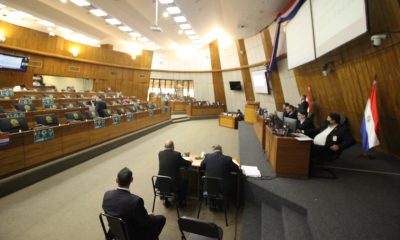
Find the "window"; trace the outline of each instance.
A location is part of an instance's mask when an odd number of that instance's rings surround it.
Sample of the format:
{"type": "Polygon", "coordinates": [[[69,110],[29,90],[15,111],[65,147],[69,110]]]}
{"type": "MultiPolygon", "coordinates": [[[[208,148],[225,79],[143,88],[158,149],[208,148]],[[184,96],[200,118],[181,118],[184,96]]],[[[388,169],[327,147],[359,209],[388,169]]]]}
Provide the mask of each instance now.
{"type": "Polygon", "coordinates": [[[194,97],[194,85],[193,80],[182,80],[162,79],[150,79],[148,94],[153,93],[157,95],[163,95],[168,94],[173,96],[176,98],[194,97]]]}

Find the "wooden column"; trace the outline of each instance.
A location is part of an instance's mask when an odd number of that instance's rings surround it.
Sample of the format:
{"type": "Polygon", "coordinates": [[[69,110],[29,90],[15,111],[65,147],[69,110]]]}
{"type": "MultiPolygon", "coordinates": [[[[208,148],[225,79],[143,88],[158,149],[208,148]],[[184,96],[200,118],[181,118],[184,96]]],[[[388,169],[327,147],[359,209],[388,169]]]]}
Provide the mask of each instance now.
{"type": "MultiPolygon", "coordinates": [[[[274,98],[277,111],[278,110],[282,110],[282,106],[284,102],[285,102],[281,84],[280,79],[277,68],[273,70],[271,80],[271,85],[272,91],[274,98]]],[[[264,50],[265,55],[267,60],[270,60],[272,53],[273,50],[271,38],[268,29],[264,29],[261,34],[264,50]]]]}
{"type": "MultiPolygon", "coordinates": [[[[244,86],[246,101],[254,101],[254,95],[251,78],[250,73],[250,71],[248,67],[241,69],[241,72],[244,86]]],[[[245,47],[244,39],[239,39],[236,43],[237,50],[239,58],[240,63],[240,67],[246,66],[250,65],[248,64],[247,53],[245,47]]]]}
{"type": "Polygon", "coordinates": [[[223,78],[221,70],[221,66],[219,53],[218,42],[219,41],[215,40],[209,44],[211,65],[213,70],[212,74],[213,80],[214,93],[215,101],[217,101],[226,105],[226,101],[223,82],[223,78]]]}

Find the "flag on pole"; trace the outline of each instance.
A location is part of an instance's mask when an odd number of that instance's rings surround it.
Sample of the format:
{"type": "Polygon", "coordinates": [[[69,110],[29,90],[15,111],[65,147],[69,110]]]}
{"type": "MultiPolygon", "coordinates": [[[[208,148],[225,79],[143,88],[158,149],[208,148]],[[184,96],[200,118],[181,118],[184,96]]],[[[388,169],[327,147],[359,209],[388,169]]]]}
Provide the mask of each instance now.
{"type": "Polygon", "coordinates": [[[307,88],[306,96],[306,100],[308,104],[308,107],[307,112],[311,112],[312,110],[311,102],[312,100],[311,92],[311,88],[309,85],[307,88]]]}
{"type": "Polygon", "coordinates": [[[364,117],[362,121],[361,127],[362,143],[362,148],[365,153],[370,149],[380,144],[378,137],[379,123],[379,119],[377,106],[376,93],[376,81],[374,81],[371,91],[369,99],[368,99],[364,113],[364,117]]]}

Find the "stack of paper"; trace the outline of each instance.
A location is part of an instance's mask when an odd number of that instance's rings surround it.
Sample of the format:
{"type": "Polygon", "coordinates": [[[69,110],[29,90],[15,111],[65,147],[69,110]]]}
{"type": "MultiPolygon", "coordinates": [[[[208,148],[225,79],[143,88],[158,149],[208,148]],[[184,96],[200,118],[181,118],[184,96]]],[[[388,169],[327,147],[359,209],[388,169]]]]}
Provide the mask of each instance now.
{"type": "Polygon", "coordinates": [[[257,166],[250,166],[242,165],[241,168],[243,172],[243,173],[245,176],[254,177],[261,177],[261,174],[257,166]]]}

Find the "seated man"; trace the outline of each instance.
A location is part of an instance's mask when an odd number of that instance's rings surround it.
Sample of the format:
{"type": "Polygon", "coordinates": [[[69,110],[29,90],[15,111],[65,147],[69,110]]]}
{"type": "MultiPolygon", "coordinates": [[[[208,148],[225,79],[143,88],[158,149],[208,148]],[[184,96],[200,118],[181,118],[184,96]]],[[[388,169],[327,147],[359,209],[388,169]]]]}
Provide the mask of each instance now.
{"type": "MultiPolygon", "coordinates": [[[[144,207],[144,200],[135,194],[130,193],[129,187],[133,179],[131,170],[126,167],[119,171],[116,181],[117,181],[119,187],[114,190],[107,191],[104,195],[102,207],[106,214],[121,218],[125,221],[130,239],[135,239],[152,240],[157,239],[165,224],[166,218],[161,215],[155,215],[148,213],[144,207]]],[[[113,239],[111,235],[109,239],[113,239]]]]}
{"type": "Polygon", "coordinates": [[[101,96],[96,98],[95,107],[96,111],[97,111],[99,116],[101,117],[105,117],[105,115],[103,110],[106,109],[107,109],[106,103],[103,99],[103,96],[102,98],[101,96]]]}
{"type": "Polygon", "coordinates": [[[297,117],[298,117],[297,130],[298,131],[303,131],[309,129],[313,129],[314,127],[314,125],[312,119],[306,117],[307,113],[303,111],[299,111],[297,117]]]}
{"type": "MultiPolygon", "coordinates": [[[[182,156],[180,152],[174,151],[174,142],[171,140],[166,141],[164,146],[164,150],[159,152],[159,170],[158,175],[168,176],[172,178],[173,184],[173,191],[177,194],[178,202],[178,207],[184,207],[186,203],[186,193],[188,184],[188,180],[181,178],[180,173],[180,167],[187,167],[191,166],[191,161],[186,161],[182,156]]],[[[168,199],[164,199],[164,207],[169,207],[170,205],[168,199]]]]}
{"type": "Polygon", "coordinates": [[[322,160],[328,158],[332,160],[338,157],[343,150],[353,145],[355,141],[352,136],[348,127],[344,125],[340,125],[340,115],[336,113],[330,113],[327,118],[328,126],[318,129],[311,129],[305,130],[302,132],[311,137],[315,136],[314,137],[313,144],[310,157],[311,161],[315,161],[322,160]]]}
{"type": "MultiPolygon", "coordinates": [[[[219,145],[212,146],[213,153],[206,154],[204,159],[201,163],[200,169],[204,169],[204,174],[205,176],[222,178],[223,184],[223,193],[228,200],[231,195],[233,183],[230,182],[231,177],[230,172],[239,172],[239,166],[233,162],[232,157],[224,155],[222,151],[222,147],[219,145]]],[[[215,207],[210,204],[210,208],[215,208],[215,207]]]]}
{"type": "Polygon", "coordinates": [[[286,107],[286,117],[284,114],[284,117],[292,118],[293,119],[297,119],[297,112],[294,107],[295,106],[290,105],[286,107]]]}

